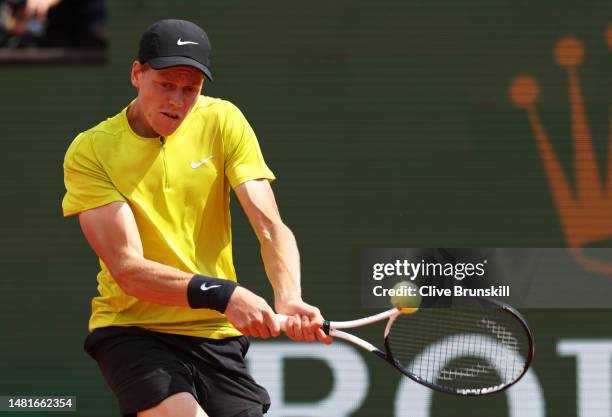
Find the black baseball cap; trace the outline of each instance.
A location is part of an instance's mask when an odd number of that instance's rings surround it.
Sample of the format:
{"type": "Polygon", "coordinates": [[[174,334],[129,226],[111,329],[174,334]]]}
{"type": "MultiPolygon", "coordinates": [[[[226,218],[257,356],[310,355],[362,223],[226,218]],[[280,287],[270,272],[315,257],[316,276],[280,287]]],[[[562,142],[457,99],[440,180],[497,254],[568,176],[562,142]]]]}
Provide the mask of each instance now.
{"type": "Polygon", "coordinates": [[[165,19],[154,23],[144,32],[140,40],[138,59],[141,64],[147,64],[156,70],[175,66],[187,65],[198,69],[211,81],[213,80],[210,69],[211,46],[207,35],[204,30],[194,23],[185,20],[165,19]]]}

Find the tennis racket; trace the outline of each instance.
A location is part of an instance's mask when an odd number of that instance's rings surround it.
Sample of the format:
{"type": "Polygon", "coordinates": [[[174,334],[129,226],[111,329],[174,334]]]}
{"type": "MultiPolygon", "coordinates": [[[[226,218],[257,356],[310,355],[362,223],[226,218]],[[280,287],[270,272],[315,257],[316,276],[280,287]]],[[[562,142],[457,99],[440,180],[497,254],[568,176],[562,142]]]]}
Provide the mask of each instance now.
{"type": "MultiPolygon", "coordinates": [[[[534,354],[533,335],[524,318],[512,307],[491,299],[462,297],[453,301],[452,306],[447,308],[393,309],[365,318],[349,321],[325,321],[323,328],[325,333],[352,343],[376,355],[413,380],[435,390],[451,394],[474,396],[502,391],[519,381],[529,368],[534,354]],[[356,336],[341,330],[364,326],[388,319],[384,332],[384,351],[356,336]]],[[[288,316],[276,315],[282,327],[288,316]]]]}

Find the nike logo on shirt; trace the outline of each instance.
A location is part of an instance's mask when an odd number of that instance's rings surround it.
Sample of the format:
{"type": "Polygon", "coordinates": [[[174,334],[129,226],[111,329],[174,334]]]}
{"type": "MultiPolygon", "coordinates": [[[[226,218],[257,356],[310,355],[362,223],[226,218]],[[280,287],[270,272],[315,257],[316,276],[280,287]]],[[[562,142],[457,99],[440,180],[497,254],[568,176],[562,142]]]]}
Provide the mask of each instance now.
{"type": "Polygon", "coordinates": [[[214,157],[212,155],[198,162],[196,162],[192,160],[191,164],[191,168],[196,169],[198,168],[214,157]]]}

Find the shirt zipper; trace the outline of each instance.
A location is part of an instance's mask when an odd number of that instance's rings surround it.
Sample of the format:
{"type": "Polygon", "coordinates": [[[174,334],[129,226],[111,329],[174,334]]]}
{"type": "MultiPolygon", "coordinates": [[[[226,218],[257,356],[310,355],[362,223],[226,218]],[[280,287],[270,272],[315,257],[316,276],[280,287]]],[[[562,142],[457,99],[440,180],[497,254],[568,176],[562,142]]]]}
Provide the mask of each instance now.
{"type": "Polygon", "coordinates": [[[168,173],[166,157],[165,148],[166,139],[164,136],[160,136],[159,139],[161,146],[161,150],[163,166],[163,176],[164,188],[165,190],[169,190],[170,186],[169,187],[168,173]]]}

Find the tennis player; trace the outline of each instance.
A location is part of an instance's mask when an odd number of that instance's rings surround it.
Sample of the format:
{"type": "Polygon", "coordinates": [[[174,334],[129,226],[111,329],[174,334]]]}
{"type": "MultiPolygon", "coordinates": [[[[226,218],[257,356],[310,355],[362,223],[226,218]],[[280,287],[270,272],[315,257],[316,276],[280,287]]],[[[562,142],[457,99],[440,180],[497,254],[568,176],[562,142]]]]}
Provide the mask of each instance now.
{"type": "Polygon", "coordinates": [[[162,20],[149,27],[141,37],[138,59],[132,63],[131,80],[138,97],[115,116],[78,135],[67,150],[64,163],[66,192],[63,202],[64,216],[78,215],[83,233],[100,259],[101,270],[98,275],[98,296],[94,298],[85,349],[98,363],[102,373],[117,398],[121,415],[147,417],[248,417],[264,415],[270,404],[268,393],[248,374],[244,359],[250,343],[245,336],[266,338],[279,335],[280,329],[266,300],[237,284],[232,258],[229,202],[231,187],[237,196],[259,240],[266,272],[274,290],[276,312],[291,316],[286,333],[293,340],[332,342],[321,330],[323,321],[319,310],[301,299],[299,254],[294,236],[281,220],[270,184],[275,177],[264,161],[255,134],[240,111],[228,101],[200,95],[205,80],[212,81],[209,40],[203,29],[188,21],[162,20]]]}

